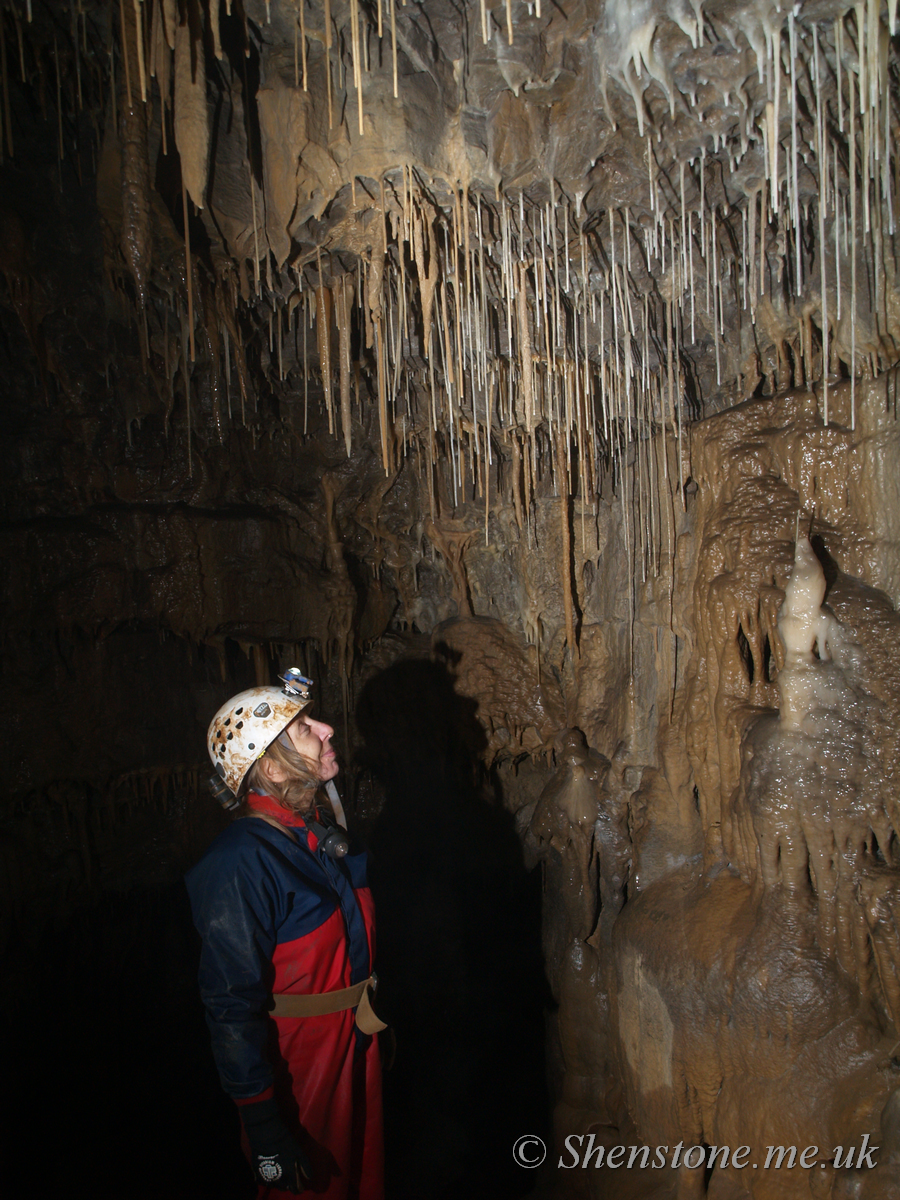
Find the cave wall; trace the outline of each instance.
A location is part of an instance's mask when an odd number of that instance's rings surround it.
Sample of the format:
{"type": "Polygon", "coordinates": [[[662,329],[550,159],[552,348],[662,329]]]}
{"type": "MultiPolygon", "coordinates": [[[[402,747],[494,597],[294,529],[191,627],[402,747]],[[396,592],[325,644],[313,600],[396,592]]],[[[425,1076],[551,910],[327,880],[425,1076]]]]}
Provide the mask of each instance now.
{"type": "MultiPolygon", "coordinates": [[[[900,591],[895,200],[900,193],[895,11],[877,6],[686,6],[397,4],[137,3],[116,9],[84,1],[63,20],[52,4],[5,7],[0,202],[4,666],[13,699],[2,812],[3,949],[12,965],[4,1004],[14,1010],[33,946],[80,912],[94,918],[112,896],[172,885],[224,821],[204,792],[207,717],[231,693],[295,663],[315,678],[321,713],[334,717],[351,822],[390,859],[391,781],[416,736],[440,763],[452,752],[467,819],[490,830],[516,886],[490,906],[508,925],[541,888],[545,993],[528,967],[525,1027],[546,1009],[546,1065],[554,1109],[550,1161],[568,1133],[653,1144],[821,1144],[823,1165],[811,1174],[688,1170],[632,1185],[724,1197],[879,1195],[895,1183],[887,1160],[868,1176],[834,1167],[832,1147],[891,1132],[900,993],[896,923],[897,614],[900,591]],[[794,614],[816,634],[796,655],[781,623],[791,574],[815,599],[794,614]],[[402,714],[406,737],[372,718],[381,703],[402,714]],[[431,740],[430,717],[455,737],[431,740]]],[[[560,1194],[617,1195],[614,1174],[558,1173],[560,1194]]],[[[433,805],[416,831],[430,856],[456,823],[433,805]]],[[[404,976],[405,905],[390,900],[398,978],[404,976]]],[[[484,970],[502,933],[488,922],[472,950],[484,970]]],[[[465,907],[463,890],[448,884],[433,909],[465,907]]],[[[474,854],[467,871],[483,879],[491,862],[474,854]]],[[[525,1186],[487,1172],[496,1192],[525,1186]]]]}
{"type": "MultiPolygon", "coordinates": [[[[892,971],[880,946],[894,870],[894,730],[895,582],[889,463],[897,454],[892,375],[865,388],[856,431],[823,428],[817,394],[798,393],[752,402],[693,427],[692,474],[697,487],[680,524],[675,613],[685,661],[672,694],[673,731],[633,800],[637,895],[626,905],[614,929],[614,1001],[629,1109],[644,1140],[704,1145],[816,1145],[815,1177],[758,1169],[714,1172],[707,1186],[713,1195],[883,1195],[895,1186],[889,1164],[894,1142],[881,1113],[896,1086],[892,971]],[[879,1171],[870,1179],[834,1168],[834,1148],[865,1137],[881,1144],[879,1171]],[[791,641],[792,588],[809,588],[804,568],[819,580],[807,607],[807,641],[802,664],[791,641]],[[686,828],[692,827],[694,857],[677,864],[672,846],[689,846],[686,828]]],[[[843,386],[835,402],[850,401],[843,386]]]]}

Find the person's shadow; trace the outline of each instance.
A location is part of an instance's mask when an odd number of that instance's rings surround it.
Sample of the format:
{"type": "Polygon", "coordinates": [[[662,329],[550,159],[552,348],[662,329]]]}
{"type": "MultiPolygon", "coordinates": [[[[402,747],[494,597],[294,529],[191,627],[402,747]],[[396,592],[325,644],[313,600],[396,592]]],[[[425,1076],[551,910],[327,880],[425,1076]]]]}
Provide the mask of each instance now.
{"type": "Polygon", "coordinates": [[[475,715],[477,704],[456,694],[446,668],[428,660],[399,661],[368,682],[360,696],[356,717],[363,744],[360,765],[384,795],[383,807],[373,829],[371,878],[378,919],[378,1010],[396,1032],[396,1061],[385,1077],[387,1195],[393,1200],[436,1200],[461,1194],[498,1200],[527,1193],[534,1175],[513,1163],[513,1145],[523,1134],[545,1134],[549,1123],[544,1061],[543,1005],[546,992],[540,949],[540,878],[526,875],[512,818],[479,783],[480,756],[487,738],[475,715]]]}

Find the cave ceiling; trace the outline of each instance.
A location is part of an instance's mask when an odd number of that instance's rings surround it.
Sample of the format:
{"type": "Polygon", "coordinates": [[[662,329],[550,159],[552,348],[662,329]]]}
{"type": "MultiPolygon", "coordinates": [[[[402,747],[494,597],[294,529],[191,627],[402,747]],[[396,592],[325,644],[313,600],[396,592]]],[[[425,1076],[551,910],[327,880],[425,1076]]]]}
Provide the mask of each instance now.
{"type": "MultiPolygon", "coordinates": [[[[586,489],[637,437],[790,384],[876,372],[896,359],[894,212],[897,190],[895,4],[714,4],[538,3],[289,3],[284,0],[123,0],[118,4],[22,2],[4,5],[4,154],[11,168],[28,173],[41,156],[48,184],[55,156],[60,190],[94,170],[107,288],[141,342],[144,384],[164,399],[193,390],[196,422],[222,443],[269,401],[303,387],[349,455],[354,436],[374,439],[386,473],[435,429],[460,481],[478,475],[493,443],[552,458],[554,438],[564,439],[586,489]]],[[[46,361],[26,217],[7,212],[6,276],[10,301],[46,361]]]]}
{"type": "MultiPolygon", "coordinates": [[[[392,616],[426,632],[447,610],[430,604],[423,578],[439,558],[458,613],[472,612],[464,561],[483,515],[485,544],[496,541],[496,519],[537,534],[541,494],[595,509],[600,494],[636,497],[644,575],[672,552],[658,510],[682,503],[691,484],[690,423],[750,399],[798,387],[815,388],[826,427],[831,391],[850,380],[849,425],[855,425],[855,381],[878,376],[898,359],[895,219],[898,188],[896,3],[843,4],[551,2],[489,4],[255,0],[120,0],[116,3],[15,1],[2,14],[2,248],[6,470],[18,484],[4,498],[13,591],[34,596],[47,628],[149,619],[194,636],[346,644],[350,623],[363,643],[383,634],[392,616]],[[270,552],[274,615],[267,618],[228,592],[263,546],[270,552]],[[373,569],[363,614],[351,618],[353,581],[338,563],[356,553],[373,569]],[[319,610],[298,623],[289,598],[299,579],[319,610]],[[125,567],[101,548],[116,541],[131,547],[125,567]],[[394,599],[378,594],[384,566],[394,599]]],[[[571,645],[579,612],[567,571],[556,577],[555,621],[571,645]]],[[[532,636],[539,629],[526,581],[498,599],[532,636]]],[[[564,514],[562,558],[571,558],[572,531],[564,514]]]]}

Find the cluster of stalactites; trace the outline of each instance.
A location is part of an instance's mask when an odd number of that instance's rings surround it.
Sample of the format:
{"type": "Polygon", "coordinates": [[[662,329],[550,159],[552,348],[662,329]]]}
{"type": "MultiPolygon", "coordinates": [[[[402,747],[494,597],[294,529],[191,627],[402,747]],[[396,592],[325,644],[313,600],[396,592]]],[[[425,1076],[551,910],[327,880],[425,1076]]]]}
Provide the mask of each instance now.
{"type": "MultiPolygon", "coordinates": [[[[204,72],[204,40],[220,58],[219,5],[180,9],[173,0],[123,0],[113,25],[120,53],[110,56],[110,94],[122,126],[123,257],[134,280],[142,329],[159,321],[169,390],[181,375],[190,425],[193,364],[211,365],[217,388],[212,411],[222,437],[232,416],[232,367],[245,421],[251,393],[267,386],[303,394],[307,429],[311,373],[331,431],[352,451],[355,416],[374,402],[383,466],[390,475],[413,444],[430,463],[446,452],[454,503],[471,487],[488,504],[494,446],[503,443],[512,462],[517,517],[526,521],[536,477],[548,471],[560,493],[594,497],[605,470],[631,471],[630,485],[647,511],[637,515],[643,569],[658,565],[662,524],[658,515],[686,471],[680,452],[672,469],[654,434],[664,427],[678,444],[703,352],[714,355],[716,383],[726,399],[740,399],[761,383],[773,387],[823,381],[823,418],[829,420],[828,377],[882,368],[894,358],[893,277],[883,268],[892,253],[897,185],[895,66],[889,39],[897,12],[866,0],[827,24],[803,23],[794,10],[757,16],[749,8],[734,18],[732,36],[745,39],[755,56],[757,80],[734,81],[741,112],[735,137],[701,137],[701,153],[672,167],[647,129],[645,204],[590,213],[549,180],[544,198],[427,178],[407,165],[390,168],[366,191],[376,212],[369,247],[349,255],[328,241],[280,271],[273,268],[258,189],[248,168],[255,285],[242,298],[220,279],[205,285],[190,245],[191,207],[208,203],[211,104],[204,72]],[[162,138],[171,127],[181,164],[185,247],[183,295],[147,316],[152,277],[145,150],[148,105],[160,105],[162,138]],[[764,165],[756,186],[728,199],[718,177],[737,170],[752,151],[764,165]],[[749,324],[759,345],[774,341],[779,367],[747,366],[739,329],[749,324]],[[248,328],[257,341],[258,378],[251,382],[245,349],[248,328]],[[872,319],[858,338],[860,297],[872,319]],[[189,13],[210,22],[205,34],[189,13]],[[652,495],[661,476],[666,498],[652,495]]],[[[323,13],[329,127],[337,118],[331,77],[341,53],[353,67],[338,73],[355,105],[361,138],[370,33],[357,0],[346,6],[349,36],[334,40],[335,19],[327,0],[323,13]]],[[[651,79],[672,96],[675,85],[652,50],[657,22],[632,28],[620,5],[609,8],[617,27],[620,81],[633,93],[642,130],[651,79]]],[[[300,4],[295,21],[295,84],[308,88],[306,9],[300,4]]],[[[698,5],[687,17],[676,3],[669,14],[697,44],[711,36],[698,5]]],[[[378,14],[378,36],[390,37],[396,95],[396,12],[393,2],[378,14]]],[[[79,81],[88,24],[73,5],[73,59],[79,81]]],[[[481,4],[482,35],[497,17],[481,4]]],[[[513,38],[512,5],[505,4],[506,27],[513,38]]],[[[3,114],[11,151],[9,98],[3,114]]],[[[61,127],[64,89],[57,69],[61,127]]]]}
{"type": "MultiPolygon", "coordinates": [[[[749,24],[744,32],[756,52],[763,93],[755,113],[748,108],[736,143],[711,143],[695,160],[679,163],[676,184],[647,135],[648,211],[611,210],[588,216],[549,183],[545,200],[426,179],[406,166],[387,172],[379,185],[352,191],[372,198],[377,236],[349,274],[322,272],[340,246],[323,246],[301,263],[293,285],[273,271],[263,231],[254,229],[256,313],[268,311],[269,360],[281,386],[300,370],[299,356],[284,352],[298,316],[315,329],[314,369],[331,430],[351,451],[354,419],[352,395],[365,407],[350,354],[354,322],[360,330],[385,472],[393,472],[409,446],[439,434],[448,453],[454,502],[471,482],[478,497],[488,494],[493,441],[505,443],[521,466],[515,507],[526,514],[536,475],[564,464],[564,491],[592,497],[605,468],[629,460],[636,471],[636,490],[647,507],[642,564],[656,565],[660,530],[650,493],[661,470],[668,484],[669,461],[651,446],[652,434],[666,426],[680,443],[690,365],[707,345],[715,355],[717,383],[742,398],[740,353],[734,343],[734,313],[755,322],[762,304],[781,368],[771,372],[771,387],[823,381],[823,420],[829,422],[829,376],[881,368],[891,361],[890,337],[857,347],[858,290],[864,279],[866,307],[889,334],[892,288],[880,266],[894,232],[893,199],[897,162],[891,143],[897,122],[889,83],[888,24],[872,2],[829,25],[802,27],[793,12],[766,27],[761,41],[749,24]],[[749,196],[730,205],[711,183],[712,165],[736,167],[753,146],[761,150],[766,174],[749,196]]],[[[303,337],[304,398],[308,406],[310,362],[303,337]]]]}

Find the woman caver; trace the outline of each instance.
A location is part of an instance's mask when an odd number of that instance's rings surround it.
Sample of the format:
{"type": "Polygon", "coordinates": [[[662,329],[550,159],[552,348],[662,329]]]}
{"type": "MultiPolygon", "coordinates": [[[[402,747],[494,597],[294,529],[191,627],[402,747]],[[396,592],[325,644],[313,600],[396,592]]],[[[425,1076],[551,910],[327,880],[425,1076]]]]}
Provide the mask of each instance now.
{"type": "MultiPolygon", "coordinates": [[[[221,1084],[239,1107],[247,1151],[259,1185],[258,1198],[271,1200],[307,1189],[331,1200],[382,1200],[383,1190],[380,1065],[376,1032],[383,1027],[371,1010],[369,989],[373,951],[373,907],[366,877],[366,856],[350,850],[345,832],[334,823],[334,808],[322,789],[338,774],[331,727],[308,716],[310,682],[293,667],[281,677],[284,687],[257,687],[236,695],[217,712],[209,728],[208,746],[228,807],[238,807],[239,817],[218,837],[186,878],[194,919],[202,940],[200,984],[221,1084]]],[[[340,806],[332,783],[328,792],[340,806]]]]}

